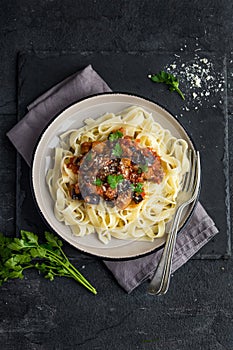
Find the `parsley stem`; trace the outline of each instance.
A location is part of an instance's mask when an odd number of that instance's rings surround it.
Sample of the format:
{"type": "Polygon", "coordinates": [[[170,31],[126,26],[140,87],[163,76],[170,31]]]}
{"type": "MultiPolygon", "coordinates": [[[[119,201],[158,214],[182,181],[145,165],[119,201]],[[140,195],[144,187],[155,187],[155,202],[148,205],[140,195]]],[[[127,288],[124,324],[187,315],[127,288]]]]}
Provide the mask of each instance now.
{"type": "Polygon", "coordinates": [[[30,264],[32,265],[23,266],[23,270],[30,268],[33,268],[34,266],[34,264],[30,264]]]}
{"type": "Polygon", "coordinates": [[[82,284],[93,293],[96,294],[97,294],[97,292],[95,288],[91,285],[79,271],[75,269],[75,267],[68,261],[69,266],[67,266],[67,261],[65,264],[61,259],[61,258],[51,251],[47,249],[46,248],[46,252],[48,256],[48,258],[52,258],[54,260],[58,263],[62,265],[70,274],[75,280],[82,284]]]}
{"type": "Polygon", "coordinates": [[[185,100],[185,98],[183,94],[179,88],[177,86],[176,90],[179,95],[180,95],[183,100],[185,100]]]}
{"type": "MultiPolygon", "coordinates": [[[[47,264],[43,263],[43,266],[47,268],[49,270],[53,270],[52,272],[54,276],[60,276],[61,278],[61,275],[58,273],[57,273],[53,271],[57,271],[57,267],[55,266],[49,265],[45,265],[47,264]]],[[[70,277],[70,275],[67,271],[64,275],[64,271],[62,275],[63,276],[68,277],[70,277]]],[[[38,270],[40,271],[39,267],[38,270]]]]}
{"type": "Polygon", "coordinates": [[[59,249],[64,258],[68,263],[69,261],[67,257],[63,251],[61,247],[59,247],[59,249]]]}

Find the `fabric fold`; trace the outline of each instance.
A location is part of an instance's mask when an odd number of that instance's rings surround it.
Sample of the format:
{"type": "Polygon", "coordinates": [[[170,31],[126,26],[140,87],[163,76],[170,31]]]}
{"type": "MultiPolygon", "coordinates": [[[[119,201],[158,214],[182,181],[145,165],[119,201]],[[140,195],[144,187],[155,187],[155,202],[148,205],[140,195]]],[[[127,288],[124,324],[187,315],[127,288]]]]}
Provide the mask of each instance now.
{"type": "Polygon", "coordinates": [[[32,103],[28,107],[28,112],[25,117],[18,122],[7,134],[8,137],[25,160],[30,167],[33,151],[40,136],[46,126],[53,118],[67,107],[81,99],[96,94],[106,92],[110,92],[111,90],[107,84],[103,80],[93,69],[91,65],[87,65],[89,66],[67,78],[63,81],[59,83],[39,97],[32,103]]]}

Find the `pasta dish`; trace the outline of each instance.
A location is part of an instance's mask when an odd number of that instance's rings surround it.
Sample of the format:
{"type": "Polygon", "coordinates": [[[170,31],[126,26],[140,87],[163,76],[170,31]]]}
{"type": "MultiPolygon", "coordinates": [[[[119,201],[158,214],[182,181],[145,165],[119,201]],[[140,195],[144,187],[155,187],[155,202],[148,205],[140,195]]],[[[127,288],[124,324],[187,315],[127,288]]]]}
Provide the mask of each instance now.
{"type": "Polygon", "coordinates": [[[184,140],[176,138],[166,129],[156,122],[153,116],[141,107],[132,106],[117,114],[108,113],[96,119],[86,119],[83,128],[70,130],[60,136],[60,145],[55,149],[54,166],[48,172],[46,178],[50,193],[54,201],[54,212],[57,219],[70,227],[74,235],[81,236],[97,233],[100,240],[106,244],[114,237],[120,239],[146,240],[151,241],[165,234],[165,224],[171,220],[176,206],[176,200],[184,174],[189,170],[189,162],[187,156],[188,143],[184,140]]]}

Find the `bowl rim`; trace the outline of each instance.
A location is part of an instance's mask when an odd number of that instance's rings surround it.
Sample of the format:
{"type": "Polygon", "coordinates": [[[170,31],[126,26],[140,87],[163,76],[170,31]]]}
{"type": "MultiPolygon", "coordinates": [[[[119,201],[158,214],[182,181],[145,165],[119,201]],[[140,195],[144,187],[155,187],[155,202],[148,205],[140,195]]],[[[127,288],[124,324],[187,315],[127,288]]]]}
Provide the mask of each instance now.
{"type": "MultiPolygon", "coordinates": [[[[32,152],[32,157],[30,171],[30,185],[33,199],[36,205],[37,209],[45,224],[49,227],[51,231],[59,236],[59,239],[61,239],[73,247],[78,251],[86,255],[97,258],[101,260],[112,261],[123,261],[132,260],[144,257],[154,253],[162,249],[165,245],[166,241],[158,247],[155,247],[145,253],[137,254],[133,256],[125,257],[116,257],[104,256],[89,252],[84,249],[80,248],[76,246],[71,242],[62,237],[51,225],[46,219],[37,201],[33,183],[33,172],[36,156],[36,152],[39,145],[45,133],[48,128],[60,115],[71,107],[77,104],[87,100],[92,99],[96,97],[112,96],[116,95],[117,96],[121,95],[124,96],[135,97],[146,101],[158,106],[170,115],[177,124],[178,126],[182,128],[187,135],[194,149],[197,151],[194,140],[190,135],[187,130],[183,125],[181,121],[176,118],[173,113],[169,112],[171,111],[158,102],[139,94],[126,92],[116,91],[112,91],[108,92],[103,92],[94,94],[84,97],[80,99],[75,102],[71,103],[65,107],[52,118],[48,122],[41,132],[37,140],[32,152]]],[[[201,179],[200,182],[198,194],[186,219],[182,226],[178,229],[178,234],[185,229],[191,218],[193,214],[200,196],[201,186],[201,179]]]]}

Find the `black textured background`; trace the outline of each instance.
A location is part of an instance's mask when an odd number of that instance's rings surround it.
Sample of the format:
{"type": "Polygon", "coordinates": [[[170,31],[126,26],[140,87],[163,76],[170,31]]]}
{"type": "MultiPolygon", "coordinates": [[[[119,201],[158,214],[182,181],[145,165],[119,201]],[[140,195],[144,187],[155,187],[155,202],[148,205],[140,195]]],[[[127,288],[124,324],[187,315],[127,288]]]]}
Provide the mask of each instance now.
{"type": "MultiPolygon", "coordinates": [[[[137,92],[148,95],[157,101],[157,91],[161,103],[170,109],[175,109],[178,117],[189,127],[206,160],[214,159],[211,167],[205,167],[205,180],[210,192],[202,192],[202,201],[219,225],[222,241],[219,246],[211,242],[216,257],[228,255],[229,259],[191,260],[176,272],[167,295],[157,298],[146,294],[147,282],[128,295],[120,288],[110,274],[98,260],[82,255],[76,264],[97,288],[98,294],[94,296],[72,281],[60,278],[51,283],[38,276],[36,272],[28,271],[24,280],[11,281],[0,288],[0,349],[8,350],[17,349],[72,349],[130,349],[218,350],[233,350],[233,308],[232,304],[233,284],[233,269],[229,246],[229,221],[229,203],[220,208],[218,194],[224,184],[219,182],[215,161],[219,169],[224,165],[226,170],[226,158],[223,162],[222,128],[228,125],[229,143],[225,144],[226,152],[229,145],[229,169],[230,199],[232,199],[232,167],[233,147],[231,134],[233,130],[232,111],[233,47],[232,43],[233,23],[233,1],[141,1],[137,0],[119,1],[42,1],[26,0],[18,2],[2,0],[0,6],[0,39],[1,43],[0,58],[0,135],[1,159],[0,163],[1,197],[0,230],[9,235],[16,235],[16,152],[4,134],[17,122],[18,81],[22,81],[19,92],[20,112],[22,114],[29,97],[22,94],[29,81],[31,85],[30,99],[48,88],[48,84],[58,81],[77,68],[73,65],[68,68],[64,59],[67,53],[80,54],[91,59],[94,66],[113,89],[126,90],[133,89],[137,92]],[[144,75],[140,67],[151,69],[158,66],[157,54],[165,55],[169,62],[159,61],[168,64],[173,62],[175,55],[183,55],[183,50],[191,57],[197,49],[210,57],[219,73],[223,73],[225,80],[224,92],[213,96],[212,104],[206,104],[197,110],[184,111],[178,96],[169,94],[163,86],[151,86],[145,78],[145,85],[141,85],[144,75]],[[26,68],[30,66],[30,57],[39,57],[39,62],[55,53],[56,61],[63,62],[59,70],[54,69],[54,81],[48,81],[40,64],[41,75],[37,72],[32,76],[39,79],[34,81],[26,68]],[[133,71],[132,66],[129,77],[134,79],[132,83],[119,78],[128,74],[123,61],[121,74],[115,74],[122,53],[136,54],[140,69],[133,71]],[[18,57],[24,51],[27,59],[24,74],[18,74],[18,57]],[[209,144],[210,129],[221,147],[211,150],[212,140],[209,144]],[[108,65],[99,58],[109,52],[113,53],[108,65]],[[196,122],[196,117],[203,121],[199,126],[196,122]],[[213,103],[218,107],[212,110],[213,103]],[[153,63],[151,53],[155,54],[153,63]],[[111,72],[109,65],[114,67],[111,72]]],[[[21,220],[28,216],[23,212],[21,220]]],[[[188,87],[184,86],[186,95],[188,87]]]]}

